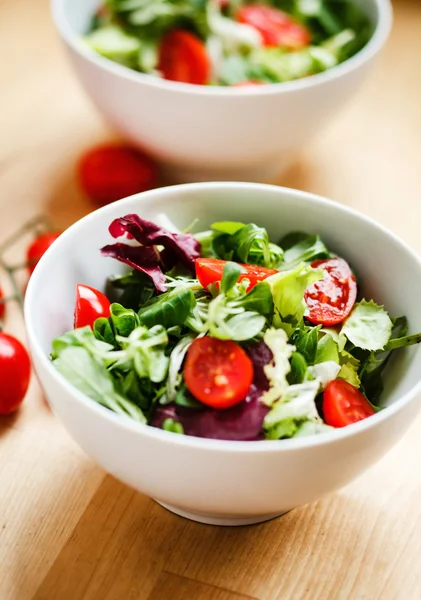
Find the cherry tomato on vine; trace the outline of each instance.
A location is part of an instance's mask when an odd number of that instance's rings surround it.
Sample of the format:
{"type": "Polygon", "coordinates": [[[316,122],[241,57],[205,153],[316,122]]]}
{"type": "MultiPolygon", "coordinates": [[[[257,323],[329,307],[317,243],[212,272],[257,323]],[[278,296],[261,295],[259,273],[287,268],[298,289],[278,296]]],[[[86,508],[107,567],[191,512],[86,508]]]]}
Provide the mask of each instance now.
{"type": "Polygon", "coordinates": [[[159,56],[158,69],[162,74],[165,79],[180,82],[201,85],[207,84],[210,78],[211,72],[211,64],[204,43],[195,35],[187,31],[181,30],[173,30],[164,36],[159,49],[159,56]]]}
{"type": "MultiPolygon", "coordinates": [[[[197,277],[202,286],[206,288],[211,284],[221,281],[223,275],[223,271],[227,262],[228,261],[210,258],[199,258],[195,260],[196,274],[197,277]]],[[[240,274],[239,281],[241,281],[246,278],[249,279],[250,283],[248,290],[252,289],[255,285],[272,275],[278,273],[278,271],[264,267],[243,264],[241,265],[245,270],[245,272],[240,274]]]]}
{"type": "Polygon", "coordinates": [[[309,314],[305,317],[314,324],[320,324],[326,326],[330,326],[338,324],[345,320],[350,313],[355,303],[357,295],[357,285],[355,277],[346,261],[338,257],[330,259],[320,260],[314,261],[311,266],[314,268],[320,268],[325,271],[324,278],[316,282],[307,288],[305,295],[305,301],[309,310],[309,314]]]}
{"type": "Polygon", "coordinates": [[[330,426],[338,428],[346,426],[364,419],[375,414],[374,410],[363,394],[355,387],[343,380],[339,379],[333,381],[328,385],[323,394],[323,413],[325,422],[330,426]]]}
{"type": "Polygon", "coordinates": [[[110,303],[106,296],[101,292],[95,289],[85,285],[79,284],[77,286],[75,312],[74,313],[74,327],[75,329],[87,326],[92,328],[95,320],[101,317],[110,317],[110,303]]]}
{"type": "Polygon", "coordinates": [[[29,273],[32,274],[37,264],[41,258],[48,249],[59,236],[60,236],[60,232],[47,232],[35,238],[28,248],[26,255],[29,273]]]}
{"type": "Polygon", "coordinates": [[[128,196],[148,190],[154,187],[157,183],[158,172],[157,167],[153,160],[141,151],[127,146],[113,144],[97,146],[85,153],[81,158],[79,164],[79,178],[83,189],[89,198],[97,205],[105,205],[128,196]]]}
{"type": "Polygon", "coordinates": [[[12,413],[18,409],[25,397],[29,385],[31,370],[31,365],[29,356],[27,351],[20,341],[13,337],[5,333],[0,331],[0,415],[7,415],[12,413]]]}
{"type": "Polygon", "coordinates": [[[237,21],[253,27],[261,34],[265,46],[283,47],[291,49],[299,49],[308,46],[311,40],[311,36],[308,29],[296,21],[288,14],[278,9],[272,7],[259,5],[245,5],[238,10],[236,17],[237,21]]]}
{"type": "Polygon", "coordinates": [[[250,359],[242,348],[236,343],[232,341],[225,341],[209,337],[202,337],[194,341],[189,348],[184,369],[184,378],[187,387],[194,397],[206,405],[216,409],[223,409],[231,407],[239,403],[245,399],[253,380],[253,366],[250,359]]]}

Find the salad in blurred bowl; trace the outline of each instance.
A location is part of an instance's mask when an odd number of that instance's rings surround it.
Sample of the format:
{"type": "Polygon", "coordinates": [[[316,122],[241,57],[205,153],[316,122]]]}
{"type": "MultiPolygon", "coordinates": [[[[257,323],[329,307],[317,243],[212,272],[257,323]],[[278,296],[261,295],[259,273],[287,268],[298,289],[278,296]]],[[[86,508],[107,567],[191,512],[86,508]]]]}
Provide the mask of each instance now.
{"type": "Polygon", "coordinates": [[[246,2],[242,0],[196,0],[189,2],[182,0],[106,0],[95,13],[89,32],[84,38],[87,45],[102,56],[132,69],[174,81],[203,85],[255,85],[291,81],[325,71],[353,56],[366,45],[373,32],[373,24],[353,0],[273,0],[266,2],[246,2]]]}

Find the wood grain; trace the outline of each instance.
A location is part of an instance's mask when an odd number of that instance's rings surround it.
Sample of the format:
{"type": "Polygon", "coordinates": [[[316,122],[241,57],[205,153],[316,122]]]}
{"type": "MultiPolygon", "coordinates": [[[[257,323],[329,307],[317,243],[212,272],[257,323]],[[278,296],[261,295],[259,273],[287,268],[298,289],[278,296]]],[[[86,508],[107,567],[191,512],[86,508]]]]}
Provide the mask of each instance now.
{"type": "MultiPolygon", "coordinates": [[[[262,600],[420,600],[421,590],[421,417],[414,423],[402,443],[357,482],[311,506],[300,508],[273,522],[248,528],[226,529],[202,526],[179,518],[102,472],[73,442],[46,406],[34,377],[25,406],[16,417],[0,420],[0,600],[240,600],[251,598],[262,600]]],[[[17,2],[0,2],[0,241],[12,232],[26,219],[41,212],[50,214],[58,227],[65,227],[92,209],[77,186],[74,167],[81,152],[95,142],[115,137],[84,97],[68,65],[50,19],[47,0],[21,0],[17,2]]],[[[395,1],[395,26],[390,42],[359,94],[316,140],[310,141],[296,164],[279,183],[325,195],[352,206],[381,221],[421,253],[420,223],[421,157],[421,81],[419,61],[421,54],[421,3],[417,0],[395,1]]],[[[10,305],[6,327],[24,340],[24,330],[20,310],[10,305]]],[[[17,263],[23,259],[23,243],[12,250],[11,259],[17,263]]]]}

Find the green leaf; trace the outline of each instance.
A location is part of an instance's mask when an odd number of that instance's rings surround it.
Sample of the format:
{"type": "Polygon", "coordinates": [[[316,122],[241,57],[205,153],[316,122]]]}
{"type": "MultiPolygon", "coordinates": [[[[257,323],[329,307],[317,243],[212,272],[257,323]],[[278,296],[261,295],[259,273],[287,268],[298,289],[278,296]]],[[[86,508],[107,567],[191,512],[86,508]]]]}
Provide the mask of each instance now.
{"type": "Polygon", "coordinates": [[[274,426],[265,432],[265,438],[269,440],[276,440],[294,437],[298,429],[296,421],[292,419],[285,419],[274,426]]]}
{"type": "Polygon", "coordinates": [[[315,360],[315,364],[324,362],[328,361],[332,361],[339,364],[339,358],[338,345],[330,335],[323,335],[319,341],[318,341],[315,360]]]}
{"type": "MultiPolygon", "coordinates": [[[[139,378],[144,378],[156,383],[161,383],[167,376],[169,365],[169,358],[166,356],[165,351],[168,344],[168,336],[164,327],[158,324],[150,329],[142,326],[137,328],[126,338],[117,335],[117,341],[123,349],[122,368],[125,370],[134,368],[139,378]]],[[[112,368],[119,368],[120,363],[116,363],[112,368]]]]}
{"type": "Polygon", "coordinates": [[[358,367],[356,367],[349,362],[347,362],[342,365],[338,374],[338,378],[342,379],[346,381],[355,387],[359,388],[361,384],[358,374],[358,367]]]}
{"type": "Polygon", "coordinates": [[[227,262],[224,267],[223,272],[221,283],[221,292],[225,294],[231,290],[237,282],[240,276],[240,274],[245,272],[245,269],[237,263],[231,262],[227,262]]]}
{"type": "Polygon", "coordinates": [[[274,325],[280,327],[284,326],[287,332],[291,335],[295,328],[290,324],[301,325],[306,308],[304,298],[304,294],[308,286],[317,281],[323,278],[323,271],[314,269],[301,263],[299,266],[290,271],[284,271],[270,277],[264,281],[271,286],[275,309],[274,325]]]}
{"type": "Polygon", "coordinates": [[[372,301],[368,302],[364,300],[355,305],[350,315],[346,320],[341,331],[354,346],[367,350],[375,351],[383,349],[389,340],[392,332],[392,322],[388,314],[382,306],[378,306],[372,301]]]}
{"type": "Polygon", "coordinates": [[[295,244],[291,246],[286,250],[284,245],[284,256],[285,268],[289,269],[293,268],[301,263],[310,263],[317,259],[328,258],[330,254],[320,237],[316,235],[310,236],[306,236],[306,234],[297,233],[291,235],[286,238],[286,242],[289,243],[295,238],[297,240],[295,244]]]}
{"type": "Polygon", "coordinates": [[[291,342],[296,346],[296,350],[303,356],[309,365],[313,365],[316,360],[316,353],[318,345],[318,335],[319,337],[320,326],[310,327],[303,326],[302,328],[297,328],[292,335],[291,342]]]}
{"type": "Polygon", "coordinates": [[[116,347],[115,334],[111,323],[109,318],[102,317],[95,320],[94,326],[94,334],[97,339],[106,343],[113,347],[116,347]]]}
{"type": "Polygon", "coordinates": [[[183,324],[196,302],[193,292],[189,289],[178,289],[176,288],[158,296],[157,298],[153,299],[144,307],[138,313],[140,321],[144,326],[151,327],[158,324],[166,327],[170,327],[183,324]]]}
{"type": "Polygon", "coordinates": [[[82,347],[86,349],[93,355],[101,355],[113,349],[113,345],[107,343],[101,340],[96,339],[95,335],[90,327],[83,327],[67,332],[55,339],[52,343],[53,352],[52,353],[52,358],[54,359],[60,356],[63,351],[70,347],[82,347]]]}
{"type": "Polygon", "coordinates": [[[177,392],[175,399],[175,404],[180,406],[202,410],[204,409],[204,405],[195,399],[190,393],[187,389],[184,383],[182,383],[179,390],[177,392]]]}
{"type": "Polygon", "coordinates": [[[261,399],[267,406],[271,406],[276,402],[283,398],[287,392],[289,384],[287,378],[291,370],[290,359],[294,350],[293,346],[289,344],[287,335],[283,329],[269,328],[264,335],[264,341],[271,351],[273,355],[273,361],[264,367],[264,371],[270,385],[269,390],[265,391],[261,399]]]}
{"type": "Polygon", "coordinates": [[[162,428],[163,430],[178,434],[184,434],[184,429],[182,424],[170,418],[167,418],[163,423],[162,428]]]}
{"type": "Polygon", "coordinates": [[[141,409],[115,391],[112,378],[106,367],[94,358],[85,348],[74,346],[62,350],[59,357],[54,360],[54,365],[65,378],[80,391],[89,397],[93,400],[115,412],[141,422],[145,423],[146,421],[141,409]]]}
{"type": "Polygon", "coordinates": [[[281,400],[275,403],[270,411],[266,416],[264,420],[263,427],[266,431],[286,420],[292,419],[296,421],[311,420],[320,421],[315,402],[316,396],[319,390],[319,381],[307,381],[303,383],[289,387],[281,400]]]}
{"type": "Polygon", "coordinates": [[[274,309],[274,304],[271,289],[267,283],[263,281],[254,286],[241,301],[241,306],[247,310],[255,311],[261,315],[265,316],[268,320],[272,320],[274,309]]]}
{"type": "Polygon", "coordinates": [[[129,308],[126,308],[120,304],[115,303],[110,306],[110,319],[113,327],[112,328],[116,335],[119,335],[127,338],[133,330],[141,324],[138,316],[134,310],[129,308]]]}
{"type": "Polygon", "coordinates": [[[104,57],[128,67],[135,68],[138,54],[140,50],[141,46],[140,42],[138,38],[129,34],[122,28],[116,25],[108,25],[90,33],[83,38],[85,44],[97,53],[104,57]]]}
{"type": "Polygon", "coordinates": [[[293,352],[290,360],[291,370],[287,376],[287,380],[290,385],[298,384],[302,383],[305,379],[307,371],[308,366],[306,361],[303,355],[297,352],[293,352]]]}

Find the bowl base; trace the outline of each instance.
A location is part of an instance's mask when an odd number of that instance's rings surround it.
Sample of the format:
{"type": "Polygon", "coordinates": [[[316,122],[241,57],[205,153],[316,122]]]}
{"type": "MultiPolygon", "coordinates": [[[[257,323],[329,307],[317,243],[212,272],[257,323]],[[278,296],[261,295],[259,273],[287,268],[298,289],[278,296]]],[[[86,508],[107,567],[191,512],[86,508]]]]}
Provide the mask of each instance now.
{"type": "Polygon", "coordinates": [[[204,524],[210,525],[231,527],[252,525],[272,520],[284,514],[289,511],[266,515],[243,517],[225,517],[215,516],[187,511],[178,508],[163,502],[155,501],[167,510],[183,518],[204,524]]]}
{"type": "Polygon", "coordinates": [[[163,163],[160,164],[162,177],[165,183],[170,185],[187,183],[192,182],[225,181],[250,182],[272,184],[277,183],[282,175],[294,162],[296,158],[295,154],[287,153],[289,154],[274,157],[256,165],[250,165],[238,167],[200,167],[163,163]]]}

